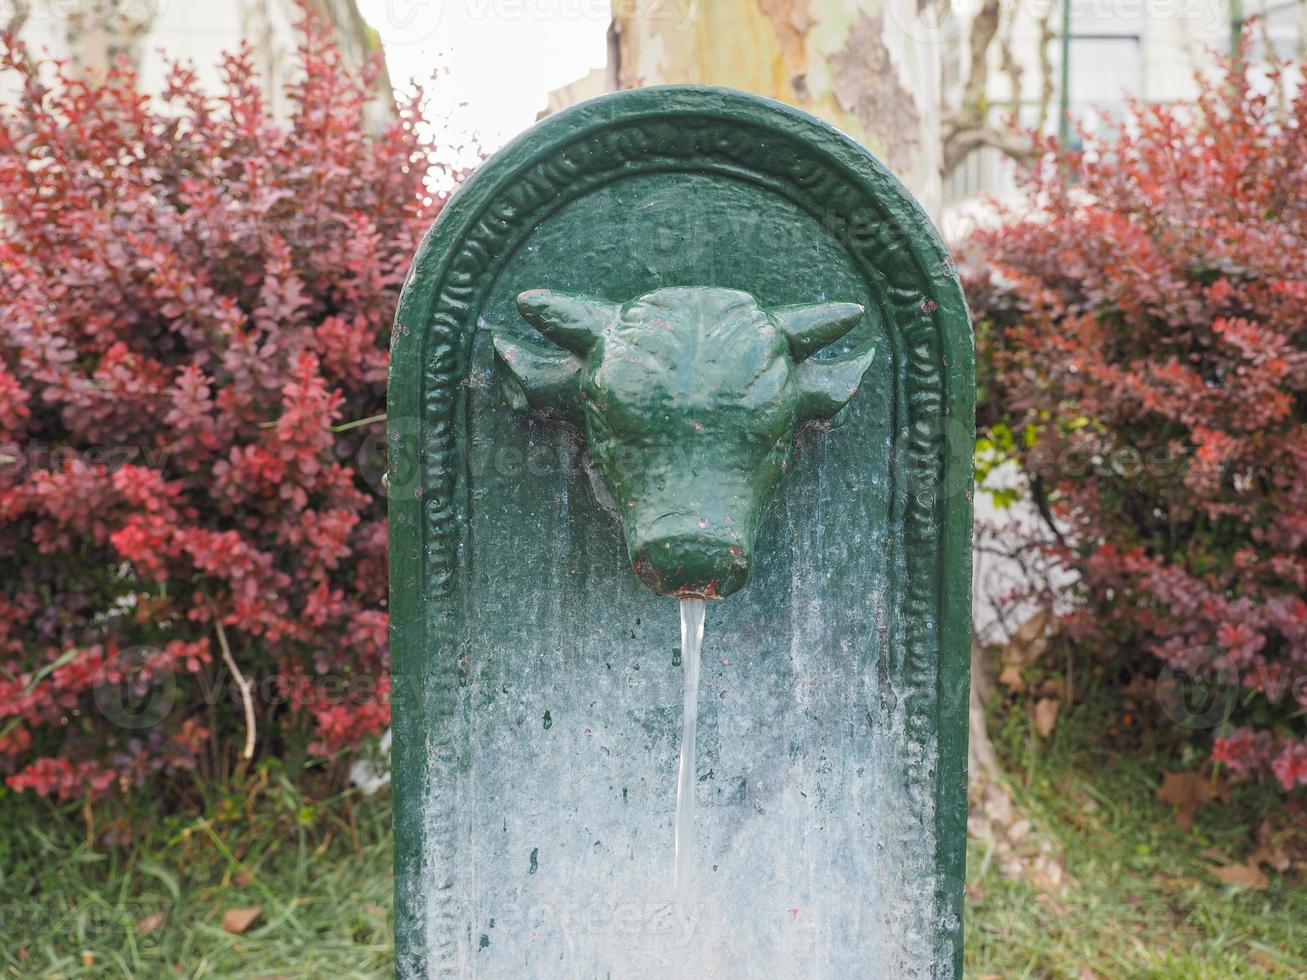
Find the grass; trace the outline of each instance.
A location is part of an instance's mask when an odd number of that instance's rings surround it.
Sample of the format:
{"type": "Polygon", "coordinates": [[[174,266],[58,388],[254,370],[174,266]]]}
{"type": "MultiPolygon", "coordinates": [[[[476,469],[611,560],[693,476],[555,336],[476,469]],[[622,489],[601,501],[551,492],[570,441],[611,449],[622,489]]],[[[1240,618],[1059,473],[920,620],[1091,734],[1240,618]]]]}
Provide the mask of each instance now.
{"type": "Polygon", "coordinates": [[[1262,892],[1226,884],[1211,875],[1213,866],[1247,859],[1262,820],[1283,816],[1285,800],[1274,788],[1248,783],[1232,787],[1229,802],[1201,808],[1191,831],[1177,827],[1175,808],[1154,799],[1163,772],[1194,769],[1200,761],[1175,728],[1139,729],[1125,723],[1137,719],[1114,698],[1092,695],[1061,721],[1048,741],[1037,738],[1024,711],[1009,711],[991,721],[997,751],[1011,779],[1014,802],[1061,852],[1071,881],[1063,893],[1051,894],[1005,876],[975,841],[969,851],[967,975],[982,977],[1154,977],[1181,980],[1307,976],[1307,889],[1300,869],[1281,876],[1269,871],[1270,886],[1262,892]]]}
{"type": "MultiPolygon", "coordinates": [[[[132,816],[136,835],[130,845],[88,847],[80,810],[60,810],[0,791],[0,977],[386,977],[392,971],[389,801],[348,796],[313,802],[272,769],[264,769],[244,794],[205,801],[202,817],[157,817],[144,802],[132,816]],[[221,929],[224,910],[260,906],[262,916],[239,937],[221,929]]],[[[1013,780],[1013,794],[1019,806],[1061,851],[1071,879],[1064,893],[1049,894],[1005,875],[979,844],[970,855],[966,964],[968,977],[1112,977],[1214,978],[1307,976],[1307,892],[1300,871],[1277,877],[1261,893],[1222,884],[1207,870],[1222,859],[1241,860],[1251,850],[1253,827],[1283,807],[1283,797],[1253,785],[1236,786],[1229,804],[1200,810],[1196,827],[1187,833],[1176,828],[1172,808],[1153,799],[1162,771],[1191,767],[1195,759],[1150,735],[1119,737],[1121,713],[1107,697],[1091,699],[1064,715],[1050,740],[1035,739],[1023,712],[1011,709],[991,722],[997,749],[1013,780]]]]}
{"type": "Polygon", "coordinates": [[[153,820],[147,809],[134,816],[138,836],[130,846],[89,848],[75,810],[62,821],[11,795],[0,802],[0,977],[387,977],[392,969],[389,807],[369,800],[359,805],[345,798],[310,804],[289,783],[272,780],[250,796],[211,801],[206,818],[153,820]],[[263,913],[242,936],[224,932],[221,922],[226,909],[260,907],[263,913]]]}

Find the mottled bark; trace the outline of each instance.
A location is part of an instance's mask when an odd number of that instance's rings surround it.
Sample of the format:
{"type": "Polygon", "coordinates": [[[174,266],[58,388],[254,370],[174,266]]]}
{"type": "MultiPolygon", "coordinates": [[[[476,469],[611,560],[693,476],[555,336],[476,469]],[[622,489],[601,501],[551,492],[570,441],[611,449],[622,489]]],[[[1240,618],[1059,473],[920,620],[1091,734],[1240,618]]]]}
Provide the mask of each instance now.
{"type": "Polygon", "coordinates": [[[623,88],[678,82],[723,85],[768,96],[812,112],[853,136],[882,158],[933,213],[939,208],[941,179],[939,70],[941,48],[937,37],[921,17],[916,0],[714,0],[695,4],[686,0],[616,0],[613,5],[618,57],[618,85],[623,88]]]}

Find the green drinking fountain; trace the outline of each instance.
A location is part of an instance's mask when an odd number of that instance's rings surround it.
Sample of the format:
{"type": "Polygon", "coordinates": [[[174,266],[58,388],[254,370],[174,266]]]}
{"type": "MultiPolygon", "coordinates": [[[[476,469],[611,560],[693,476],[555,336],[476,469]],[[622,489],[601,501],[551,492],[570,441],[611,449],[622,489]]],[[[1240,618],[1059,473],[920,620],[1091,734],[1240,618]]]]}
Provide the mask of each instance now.
{"type": "Polygon", "coordinates": [[[928,217],[883,164],[847,137],[799,110],[732,90],[673,86],[616,93],[551,116],[487,161],[447,204],[417,253],[392,333],[388,420],[397,977],[599,979],[960,977],[965,841],[974,389],[972,333],[954,268],[928,217]]]}

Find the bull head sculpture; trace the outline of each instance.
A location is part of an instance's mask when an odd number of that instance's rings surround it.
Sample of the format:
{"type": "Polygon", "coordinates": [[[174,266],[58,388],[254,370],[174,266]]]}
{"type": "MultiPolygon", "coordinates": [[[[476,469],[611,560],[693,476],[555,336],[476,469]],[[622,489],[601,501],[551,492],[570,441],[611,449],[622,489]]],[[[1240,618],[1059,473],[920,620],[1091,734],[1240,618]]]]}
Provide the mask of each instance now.
{"type": "Polygon", "coordinates": [[[501,387],[511,408],[569,422],[584,432],[592,462],[620,511],[631,561],[640,580],[655,592],[680,596],[724,597],[744,586],[750,573],[755,537],[765,506],[788,464],[795,428],[805,424],[838,426],[874,357],[874,346],[833,359],[809,359],[811,355],[845,335],[862,317],[863,306],[849,303],[804,304],[763,310],[748,292],[702,287],[658,289],[623,304],[540,289],[520,293],[516,303],[523,316],[551,345],[496,332],[494,342],[501,387]]]}

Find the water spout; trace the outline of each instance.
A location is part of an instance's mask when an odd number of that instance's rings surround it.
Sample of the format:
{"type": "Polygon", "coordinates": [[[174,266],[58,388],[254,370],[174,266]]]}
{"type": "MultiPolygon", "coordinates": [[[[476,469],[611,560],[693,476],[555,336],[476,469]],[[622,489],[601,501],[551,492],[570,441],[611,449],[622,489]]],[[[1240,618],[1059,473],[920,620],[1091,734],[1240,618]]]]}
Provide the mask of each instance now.
{"type": "Polygon", "coordinates": [[[699,597],[681,597],[680,603],[681,644],[684,675],[683,730],[680,750],[675,837],[674,904],[682,910],[688,910],[692,906],[694,879],[694,838],[696,781],[697,727],[701,656],[706,600],[699,597]]]}

